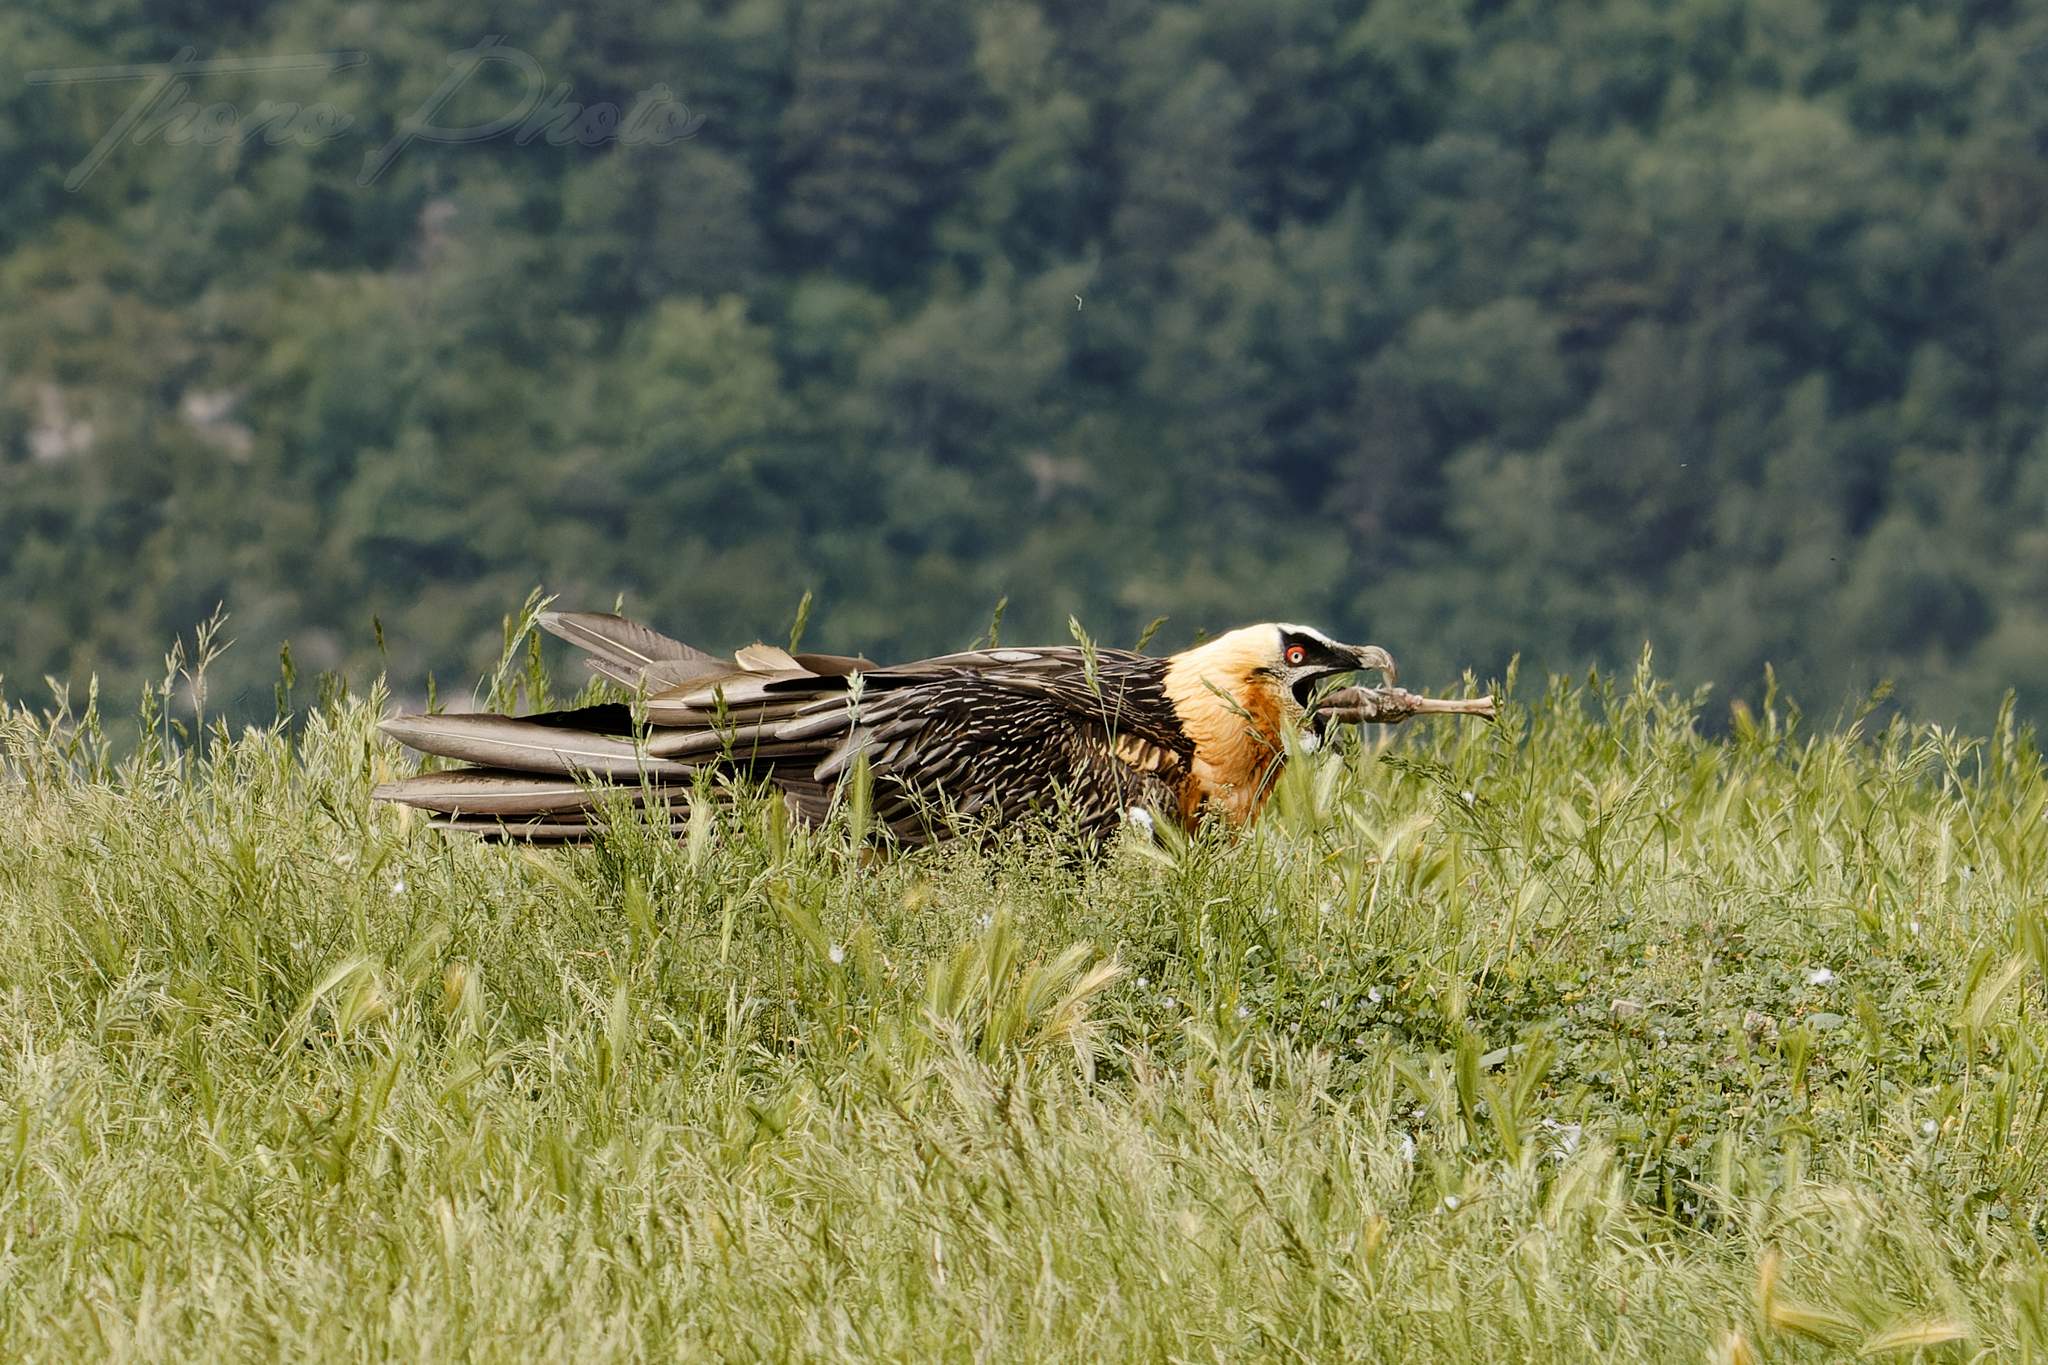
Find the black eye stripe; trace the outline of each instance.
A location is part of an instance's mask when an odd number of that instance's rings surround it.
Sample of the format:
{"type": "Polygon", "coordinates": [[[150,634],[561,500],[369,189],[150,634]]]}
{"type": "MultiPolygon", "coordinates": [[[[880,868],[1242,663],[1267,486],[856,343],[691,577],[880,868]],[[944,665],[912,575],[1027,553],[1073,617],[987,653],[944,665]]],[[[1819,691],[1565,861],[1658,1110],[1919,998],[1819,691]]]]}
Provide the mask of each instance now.
{"type": "Polygon", "coordinates": [[[1328,672],[1349,672],[1357,667],[1354,657],[1345,649],[1333,645],[1318,638],[1291,635],[1283,637],[1282,666],[1289,669],[1310,669],[1328,672]]]}

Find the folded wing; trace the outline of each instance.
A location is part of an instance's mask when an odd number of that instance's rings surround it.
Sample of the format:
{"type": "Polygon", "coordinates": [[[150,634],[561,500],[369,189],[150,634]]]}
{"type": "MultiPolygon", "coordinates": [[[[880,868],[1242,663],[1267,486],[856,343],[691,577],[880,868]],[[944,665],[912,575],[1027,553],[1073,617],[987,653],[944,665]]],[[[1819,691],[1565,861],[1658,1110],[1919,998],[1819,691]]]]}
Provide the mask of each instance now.
{"type": "Polygon", "coordinates": [[[1133,805],[1173,808],[1192,750],[1163,691],[1163,662],[1119,651],[1060,648],[976,650],[887,668],[848,656],[794,654],[762,644],[717,657],[614,615],[549,612],[542,627],[584,649],[593,671],[635,692],[635,700],[521,718],[480,715],[400,716],[384,723],[387,733],[421,752],[471,765],[379,786],[374,796],[429,810],[438,824],[492,836],[561,842],[585,840],[600,829],[608,800],[622,799],[681,818],[693,793],[741,777],[773,785],[801,819],[821,820],[861,757],[869,764],[876,821],[899,840],[916,845],[975,823],[1062,809],[1091,831],[1111,826],[1133,805]]]}

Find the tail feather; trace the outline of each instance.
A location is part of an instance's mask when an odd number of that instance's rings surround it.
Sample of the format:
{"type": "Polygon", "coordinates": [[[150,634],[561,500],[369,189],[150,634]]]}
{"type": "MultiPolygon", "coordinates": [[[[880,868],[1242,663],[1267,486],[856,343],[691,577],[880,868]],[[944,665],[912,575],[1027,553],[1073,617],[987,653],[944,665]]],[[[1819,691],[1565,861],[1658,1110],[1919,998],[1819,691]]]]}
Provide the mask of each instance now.
{"type": "Polygon", "coordinates": [[[873,671],[879,666],[864,657],[821,654],[800,653],[793,656],[795,663],[804,670],[820,677],[844,677],[853,673],[873,671]]]}
{"type": "MultiPolygon", "coordinates": [[[[451,816],[486,818],[569,814],[588,810],[598,795],[596,787],[567,778],[551,778],[502,769],[472,768],[425,774],[380,785],[372,791],[373,799],[396,802],[451,816]]],[[[641,788],[612,788],[636,802],[681,795],[676,788],[641,788]]]]}
{"type": "Polygon", "coordinates": [[[808,755],[815,759],[820,751],[815,743],[778,743],[761,727],[748,727],[737,730],[723,731],[712,729],[665,731],[649,743],[648,754],[663,759],[706,761],[729,758],[742,764],[764,763],[780,759],[798,759],[808,755]]]}
{"type": "Polygon", "coordinates": [[[786,672],[805,673],[809,672],[793,657],[778,647],[757,642],[737,651],[734,658],[739,665],[750,672],[786,672]]]}
{"type": "Polygon", "coordinates": [[[645,670],[623,665],[602,657],[590,656],[584,660],[585,666],[593,673],[628,690],[638,690],[642,685],[645,670]]]}
{"type": "MultiPolygon", "coordinates": [[[[536,843],[587,843],[605,828],[604,822],[560,819],[515,822],[484,818],[446,817],[429,820],[430,827],[478,835],[489,841],[514,841],[536,843]]],[[[668,821],[672,833],[687,829],[687,818],[668,821]]]]}
{"type": "Polygon", "coordinates": [[[792,701],[816,702],[816,698],[800,695],[804,686],[824,683],[837,691],[844,689],[841,679],[825,679],[802,669],[780,669],[766,672],[748,671],[712,681],[701,681],[673,689],[657,699],[664,705],[699,710],[714,710],[722,706],[728,712],[745,708],[792,701]],[[791,691],[799,691],[798,697],[791,697],[791,691]]]}
{"type": "MultiPolygon", "coordinates": [[[[598,808],[608,790],[637,805],[687,810],[686,786],[700,769],[761,779],[779,789],[798,818],[821,819],[832,799],[830,787],[861,746],[847,743],[854,722],[845,703],[849,676],[875,669],[866,658],[788,652],[759,642],[722,659],[613,614],[549,612],[538,618],[542,627],[585,651],[592,671],[637,693],[639,699],[516,718],[485,714],[399,716],[383,722],[383,731],[412,749],[476,766],[420,775],[377,787],[374,797],[428,810],[436,826],[492,838],[540,842],[587,842],[603,832],[605,818],[598,808]]],[[[910,826],[899,813],[878,811],[878,818],[910,835],[910,826]]]]}
{"type": "Polygon", "coordinates": [[[489,767],[560,776],[588,774],[617,779],[648,777],[688,777],[692,770],[688,765],[650,755],[631,739],[492,715],[400,716],[384,721],[379,728],[399,741],[419,751],[489,767]]]}
{"type": "Polygon", "coordinates": [[[707,657],[682,660],[663,660],[650,665],[638,674],[637,685],[651,695],[668,692],[684,686],[700,687],[728,677],[734,678],[746,676],[745,670],[737,668],[731,660],[707,657]]]}
{"type": "Polygon", "coordinates": [[[619,664],[641,668],[663,661],[682,660],[713,660],[713,656],[641,624],[613,614],[551,611],[538,616],[538,624],[544,629],[598,657],[619,664]]]}
{"type": "MultiPolygon", "coordinates": [[[[651,726],[662,728],[672,727],[711,728],[730,731],[738,727],[771,726],[799,718],[813,708],[813,702],[783,702],[772,705],[750,706],[742,709],[686,706],[675,702],[650,701],[646,706],[644,716],[651,726]]],[[[845,707],[842,699],[833,698],[833,709],[844,719],[845,707]]],[[[651,751],[662,752],[657,744],[651,751]]]]}

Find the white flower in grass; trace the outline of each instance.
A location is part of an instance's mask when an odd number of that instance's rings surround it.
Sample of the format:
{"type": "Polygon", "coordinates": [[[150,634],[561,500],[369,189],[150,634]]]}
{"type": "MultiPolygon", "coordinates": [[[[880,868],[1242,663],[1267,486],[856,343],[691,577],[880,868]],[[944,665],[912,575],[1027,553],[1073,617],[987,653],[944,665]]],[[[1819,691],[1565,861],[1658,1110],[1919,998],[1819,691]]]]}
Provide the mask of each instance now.
{"type": "Polygon", "coordinates": [[[1125,821],[1149,836],[1155,832],[1155,821],[1150,811],[1142,807],[1130,807],[1124,813],[1125,821]]]}
{"type": "Polygon", "coordinates": [[[1380,1004],[1383,998],[1382,993],[1379,987],[1373,986],[1368,989],[1367,996],[1367,1000],[1374,1005],[1380,1004]]]}
{"type": "Polygon", "coordinates": [[[1806,983],[1813,986],[1825,986],[1831,984],[1835,979],[1835,975],[1829,968],[1821,967],[1808,971],[1805,976],[1806,983]]]}
{"type": "Polygon", "coordinates": [[[1916,935],[1920,934],[1922,930],[1922,926],[1920,920],[1914,919],[1909,922],[1909,931],[1916,935]]]}
{"type": "Polygon", "coordinates": [[[1148,978],[1142,975],[1137,977],[1135,983],[1137,987],[1142,990],[1148,988],[1150,983],[1148,978]]]}
{"type": "Polygon", "coordinates": [[[836,942],[829,945],[828,952],[829,959],[834,965],[843,964],[845,957],[845,948],[836,942]]]}
{"type": "Polygon", "coordinates": [[[407,889],[407,883],[402,874],[391,883],[391,895],[396,896],[403,895],[407,889]]]}
{"type": "Polygon", "coordinates": [[[1416,1158],[1417,1150],[1415,1140],[1411,1134],[1404,1132],[1400,1135],[1399,1149],[1403,1163],[1412,1165],[1416,1158]]]}
{"type": "Polygon", "coordinates": [[[1464,804],[1471,806],[1475,804],[1476,799],[1476,795],[1473,790],[1467,789],[1460,792],[1460,797],[1464,804]]]}
{"type": "Polygon", "coordinates": [[[1923,1135],[1929,1138],[1934,1137],[1938,1131],[1938,1124],[1931,1118],[1923,1121],[1920,1127],[1923,1135]]]}
{"type": "Polygon", "coordinates": [[[1448,1211],[1455,1211],[1460,1207],[1461,1201],[1457,1195],[1448,1194],[1443,1197],[1443,1207],[1448,1211]]]}
{"type": "Polygon", "coordinates": [[[1248,1006],[1241,1005],[1237,1007],[1236,1016],[1240,1021],[1249,1019],[1251,1016],[1251,1011],[1248,1006]]]}

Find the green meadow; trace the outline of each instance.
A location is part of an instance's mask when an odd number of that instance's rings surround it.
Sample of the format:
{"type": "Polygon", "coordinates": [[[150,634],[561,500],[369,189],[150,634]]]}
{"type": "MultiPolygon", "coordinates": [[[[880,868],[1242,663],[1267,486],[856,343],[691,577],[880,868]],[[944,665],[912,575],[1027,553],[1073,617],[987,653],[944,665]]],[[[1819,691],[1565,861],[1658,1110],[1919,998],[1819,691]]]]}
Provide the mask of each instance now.
{"type": "MultiPolygon", "coordinates": [[[[1250,833],[1123,841],[1095,859],[1045,836],[891,856],[862,844],[857,800],[821,829],[791,828],[773,801],[703,802],[680,839],[626,817],[596,849],[540,852],[447,838],[366,793],[408,762],[374,730],[383,694],[286,698],[294,723],[239,732],[177,707],[198,692],[173,670],[116,740],[93,702],[11,707],[0,721],[0,1355],[12,1359],[1653,1359],[1730,1361],[2048,1356],[2048,1010],[2048,786],[2033,739],[2006,718],[1989,735],[1720,705],[1661,686],[1646,663],[1632,679],[1512,680],[1502,722],[1418,724],[1299,756],[1250,833]]],[[[490,699],[537,701],[545,681],[502,674],[490,699]]]]}

